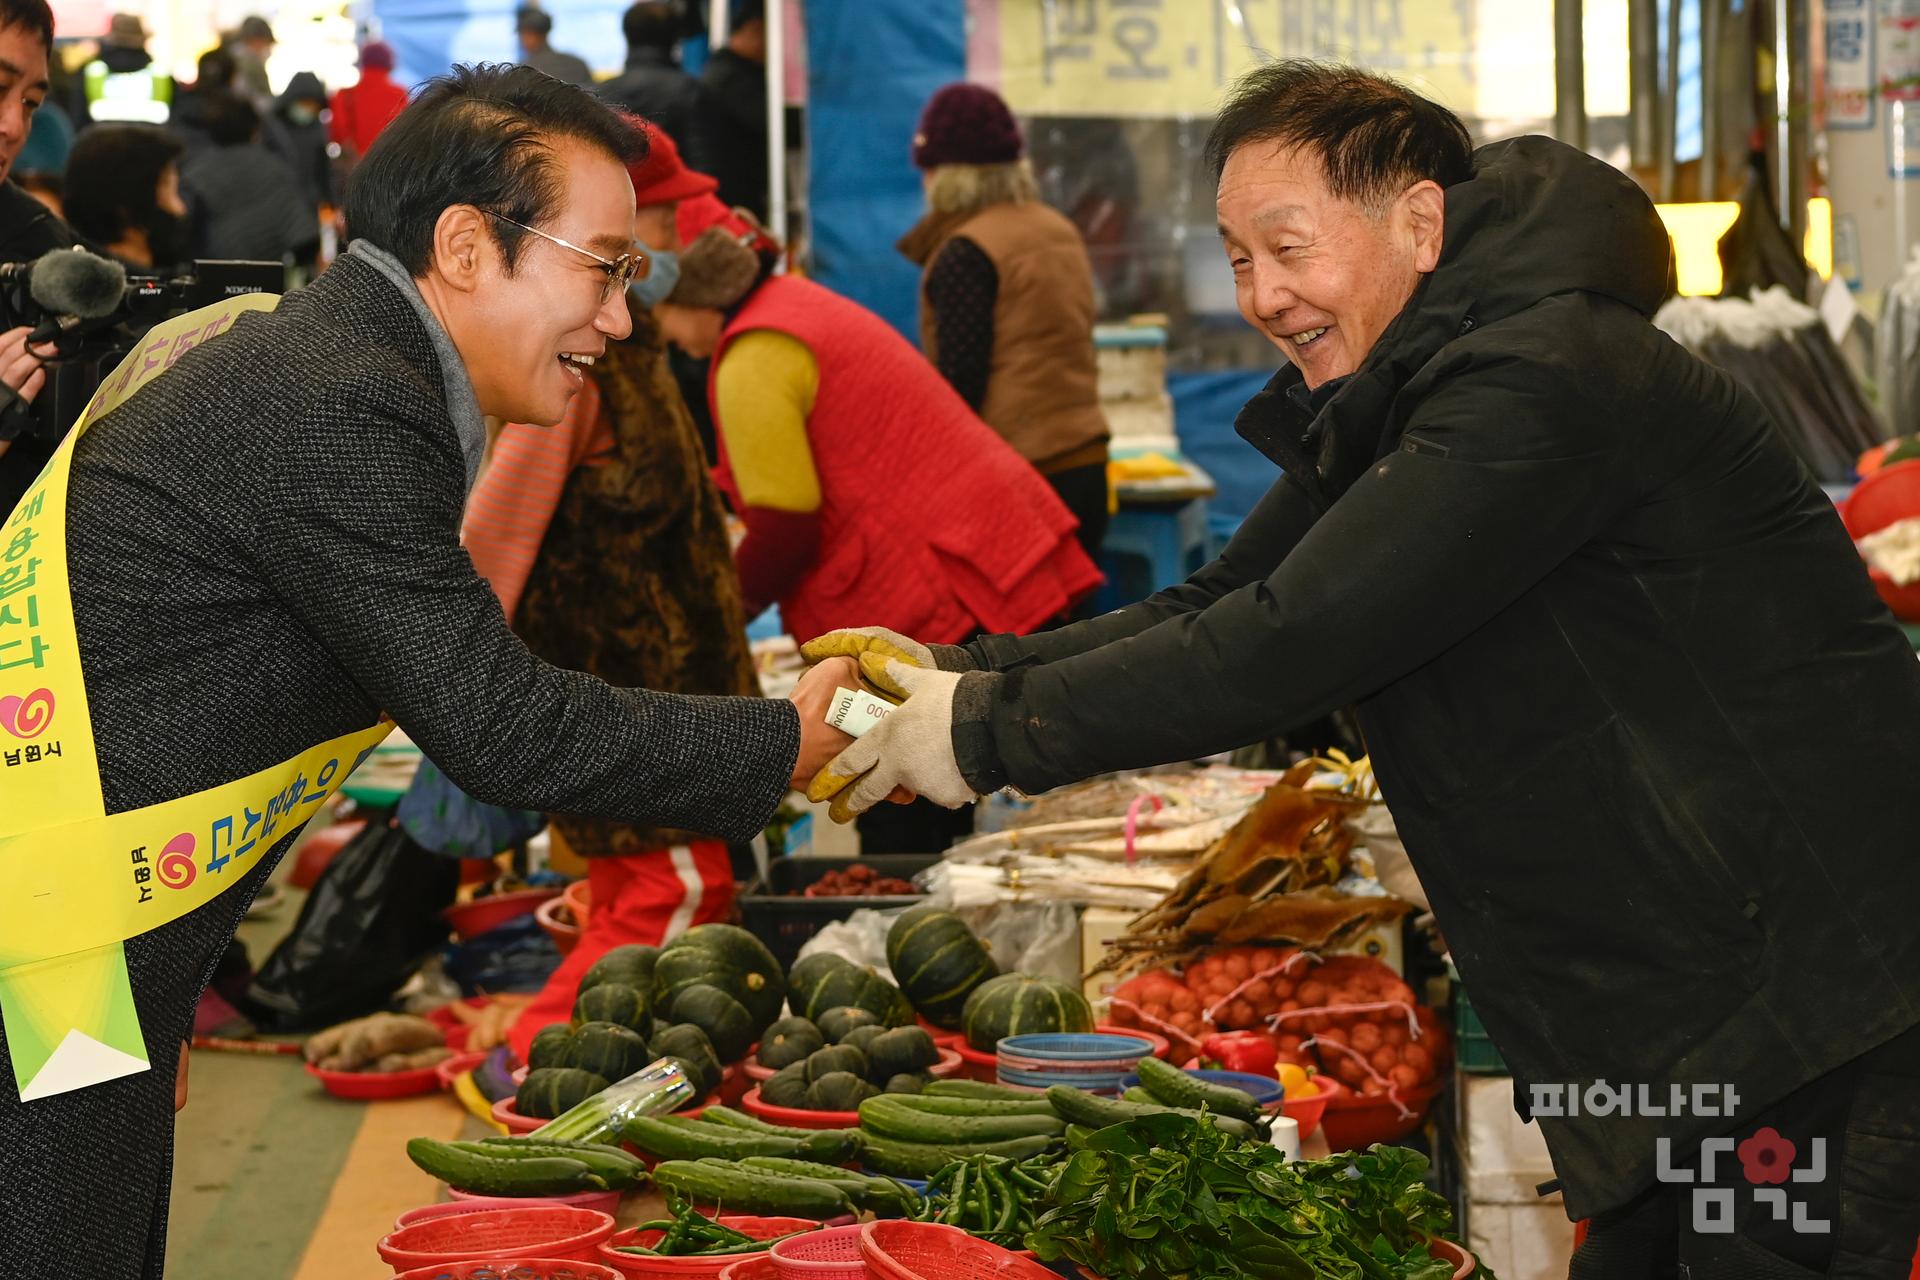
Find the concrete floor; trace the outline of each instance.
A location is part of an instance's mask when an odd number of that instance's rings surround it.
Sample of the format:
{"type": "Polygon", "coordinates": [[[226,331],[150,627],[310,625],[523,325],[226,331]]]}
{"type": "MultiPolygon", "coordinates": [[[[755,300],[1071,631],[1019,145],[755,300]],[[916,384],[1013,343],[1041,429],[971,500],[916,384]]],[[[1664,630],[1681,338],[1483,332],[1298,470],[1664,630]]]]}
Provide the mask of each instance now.
{"type": "MultiPolygon", "coordinates": [[[[191,1056],[189,1102],[178,1121],[168,1256],[168,1276],[208,1280],[370,1280],[393,1274],[374,1249],[401,1211],[444,1198],[442,1187],[407,1161],[404,1144],[412,1136],[479,1136],[488,1131],[448,1093],[377,1103],[348,1102],[328,1096],[295,1057],[194,1050],[191,1056]]],[[[245,922],[240,934],[256,964],[261,962],[291,926],[303,895],[289,889],[266,915],[245,922]]]]}

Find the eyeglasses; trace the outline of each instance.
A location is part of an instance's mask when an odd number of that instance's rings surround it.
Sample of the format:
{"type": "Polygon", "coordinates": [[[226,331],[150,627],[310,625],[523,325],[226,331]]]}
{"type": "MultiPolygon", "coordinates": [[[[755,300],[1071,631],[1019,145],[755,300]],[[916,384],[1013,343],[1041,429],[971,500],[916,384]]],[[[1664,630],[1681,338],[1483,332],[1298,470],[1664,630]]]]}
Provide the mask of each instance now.
{"type": "Polygon", "coordinates": [[[493,217],[593,260],[606,278],[599,298],[603,304],[625,288],[635,278],[646,278],[650,265],[647,255],[637,252],[626,252],[611,260],[566,240],[519,222],[492,210],[485,210],[493,217]]]}

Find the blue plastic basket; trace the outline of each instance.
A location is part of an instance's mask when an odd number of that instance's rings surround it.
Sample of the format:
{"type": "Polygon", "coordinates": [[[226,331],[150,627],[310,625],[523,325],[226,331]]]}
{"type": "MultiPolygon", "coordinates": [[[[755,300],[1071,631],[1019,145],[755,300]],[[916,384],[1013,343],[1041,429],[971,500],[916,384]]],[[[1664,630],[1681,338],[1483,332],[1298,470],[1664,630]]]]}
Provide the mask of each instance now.
{"type": "Polygon", "coordinates": [[[1009,1052],[1024,1058],[1061,1062],[1067,1064],[1092,1061],[1099,1062],[1142,1057],[1152,1053],[1153,1043],[1141,1037],[1103,1033],[1049,1033],[1008,1036],[999,1041],[997,1048],[1003,1057],[1009,1052]]]}

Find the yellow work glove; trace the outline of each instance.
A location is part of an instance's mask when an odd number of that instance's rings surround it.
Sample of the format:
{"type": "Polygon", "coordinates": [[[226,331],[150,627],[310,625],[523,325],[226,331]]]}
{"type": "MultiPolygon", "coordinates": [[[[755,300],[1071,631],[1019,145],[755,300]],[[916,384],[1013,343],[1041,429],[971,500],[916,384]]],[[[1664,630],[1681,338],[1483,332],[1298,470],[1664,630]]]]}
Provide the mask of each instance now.
{"type": "Polygon", "coordinates": [[[861,660],[865,654],[875,654],[927,670],[967,671],[975,668],[963,647],[947,645],[929,646],[884,627],[865,627],[832,631],[805,643],[800,650],[802,658],[811,665],[830,658],[846,656],[861,660]]]}
{"type": "Polygon", "coordinates": [[[953,744],[953,701],[961,673],[925,669],[872,649],[860,654],[862,677],[884,694],[900,702],[896,709],[822,768],[806,791],[811,801],[831,800],[829,814],[835,822],[847,823],[885,799],[897,788],[953,809],[978,798],[959,769],[953,744]]]}

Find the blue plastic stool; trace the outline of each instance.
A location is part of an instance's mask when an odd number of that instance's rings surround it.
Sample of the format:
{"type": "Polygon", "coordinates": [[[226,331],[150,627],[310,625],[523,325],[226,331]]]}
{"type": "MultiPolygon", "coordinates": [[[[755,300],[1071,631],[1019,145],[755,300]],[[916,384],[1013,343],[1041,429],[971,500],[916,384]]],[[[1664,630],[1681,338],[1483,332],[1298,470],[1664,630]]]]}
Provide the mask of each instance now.
{"type": "Polygon", "coordinates": [[[1110,520],[1102,546],[1101,567],[1107,579],[1096,594],[1096,608],[1103,613],[1142,600],[1154,592],[1182,581],[1210,561],[1212,548],[1205,499],[1194,499],[1183,503],[1123,505],[1110,520]]]}

